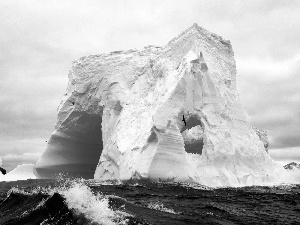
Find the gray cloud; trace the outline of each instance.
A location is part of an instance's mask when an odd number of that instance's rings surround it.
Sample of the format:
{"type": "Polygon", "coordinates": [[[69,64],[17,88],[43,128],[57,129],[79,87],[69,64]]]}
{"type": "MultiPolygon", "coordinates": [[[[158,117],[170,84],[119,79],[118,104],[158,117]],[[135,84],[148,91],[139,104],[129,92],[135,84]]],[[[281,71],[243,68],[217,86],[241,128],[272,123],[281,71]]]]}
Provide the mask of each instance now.
{"type": "Polygon", "coordinates": [[[25,153],[21,154],[17,154],[19,155],[13,154],[6,154],[3,158],[3,162],[2,167],[6,169],[8,171],[10,171],[17,167],[18,165],[31,163],[34,164],[35,164],[41,154],[39,153],[25,153]]]}
{"type": "Polygon", "coordinates": [[[62,1],[12,0],[0,2],[0,25],[1,29],[0,38],[0,154],[3,160],[3,165],[10,169],[18,163],[33,162],[44,149],[44,144],[53,130],[56,117],[56,110],[67,84],[67,76],[71,61],[84,55],[95,54],[117,50],[143,47],[150,44],[163,45],[195,22],[207,29],[231,40],[236,55],[238,74],[238,82],[242,103],[255,125],[268,131],[270,135],[271,148],[283,148],[291,146],[300,146],[298,133],[300,122],[299,64],[300,16],[300,2],[296,0],[286,1],[261,0],[237,1],[199,1],[195,0],[183,1],[175,0],[161,1],[157,0],[101,1],[84,1],[70,0],[62,1]]]}
{"type": "Polygon", "coordinates": [[[254,125],[268,131],[270,140],[270,148],[282,148],[287,147],[300,146],[300,134],[299,130],[300,122],[300,106],[300,53],[297,57],[279,63],[275,61],[267,62],[257,62],[257,63],[246,60],[240,63],[241,68],[239,69],[238,86],[243,106],[249,114],[254,125]]]}
{"type": "Polygon", "coordinates": [[[295,162],[300,163],[300,149],[299,147],[295,147],[293,148],[287,148],[283,150],[284,149],[274,149],[270,151],[269,152],[270,156],[275,160],[280,162],[281,164],[285,165],[291,162],[295,162]]]}

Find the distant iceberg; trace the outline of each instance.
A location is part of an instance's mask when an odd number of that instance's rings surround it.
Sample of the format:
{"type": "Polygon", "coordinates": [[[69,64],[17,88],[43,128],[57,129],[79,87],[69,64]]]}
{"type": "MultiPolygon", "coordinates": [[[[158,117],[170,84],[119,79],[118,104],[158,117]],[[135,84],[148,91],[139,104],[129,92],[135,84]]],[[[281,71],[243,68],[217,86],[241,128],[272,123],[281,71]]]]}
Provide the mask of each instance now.
{"type": "Polygon", "coordinates": [[[34,164],[21,164],[23,165],[18,165],[16,168],[5,175],[0,174],[0,181],[12,181],[23,180],[32,179],[36,179],[36,175],[35,177],[33,170],[34,172],[34,164]]]}

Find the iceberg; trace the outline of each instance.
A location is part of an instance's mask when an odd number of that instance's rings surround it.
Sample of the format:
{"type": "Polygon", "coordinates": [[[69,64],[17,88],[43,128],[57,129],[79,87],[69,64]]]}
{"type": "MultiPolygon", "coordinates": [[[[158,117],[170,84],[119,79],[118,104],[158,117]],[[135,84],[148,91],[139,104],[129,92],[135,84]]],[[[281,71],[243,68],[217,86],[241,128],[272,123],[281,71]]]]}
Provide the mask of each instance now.
{"type": "Polygon", "coordinates": [[[36,175],[35,177],[33,170],[34,172],[34,164],[21,164],[23,165],[18,165],[15,169],[4,175],[0,174],[0,181],[12,181],[23,180],[32,179],[36,179],[36,175]]]}
{"type": "Polygon", "coordinates": [[[86,56],[74,61],[69,73],[69,81],[66,92],[58,108],[57,124],[46,149],[35,165],[35,173],[38,178],[53,178],[59,173],[65,173],[71,176],[102,180],[117,180],[126,181],[134,179],[141,180],[177,182],[194,182],[210,186],[233,186],[256,185],[278,182],[287,174],[284,168],[267,154],[267,137],[264,132],[252,127],[248,116],[241,106],[236,83],[236,66],[231,43],[195,24],[163,47],[148,46],[141,50],[133,49],[125,51],[117,51],[106,54],[86,56]]]}

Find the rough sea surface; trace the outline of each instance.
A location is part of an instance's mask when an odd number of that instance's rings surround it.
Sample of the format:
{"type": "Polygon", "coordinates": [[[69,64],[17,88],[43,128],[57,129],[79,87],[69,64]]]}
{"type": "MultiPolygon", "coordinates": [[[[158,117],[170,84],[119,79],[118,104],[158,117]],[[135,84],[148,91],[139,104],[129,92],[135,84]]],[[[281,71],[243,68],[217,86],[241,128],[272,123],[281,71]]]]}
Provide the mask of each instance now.
{"type": "Polygon", "coordinates": [[[51,224],[106,224],[199,224],[300,224],[300,185],[287,185],[268,187],[223,188],[212,189],[201,186],[186,184],[182,184],[135,182],[123,184],[111,183],[99,183],[95,181],[73,180],[32,180],[0,183],[0,225],[51,224]]]}

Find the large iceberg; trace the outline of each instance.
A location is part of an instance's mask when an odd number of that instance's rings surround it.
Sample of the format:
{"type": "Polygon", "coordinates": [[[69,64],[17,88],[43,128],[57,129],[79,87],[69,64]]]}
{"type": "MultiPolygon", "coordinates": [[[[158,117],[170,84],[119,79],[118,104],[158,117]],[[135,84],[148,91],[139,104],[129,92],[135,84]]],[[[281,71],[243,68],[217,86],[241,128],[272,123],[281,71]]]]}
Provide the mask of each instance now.
{"type": "Polygon", "coordinates": [[[194,24],[194,25],[169,42],[165,47],[148,46],[141,50],[116,51],[106,54],[86,56],[75,61],[69,73],[69,80],[67,91],[58,108],[58,118],[55,129],[48,143],[48,147],[35,165],[37,178],[53,178],[59,173],[67,173],[71,176],[79,176],[103,180],[122,180],[141,179],[155,181],[195,182],[211,186],[234,186],[264,184],[280,181],[280,174],[286,173],[284,168],[272,160],[265,150],[261,137],[265,140],[264,135],[259,136],[260,130],[253,130],[248,116],[242,108],[236,86],[236,68],[233,51],[230,42],[194,24]]]}

